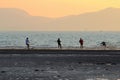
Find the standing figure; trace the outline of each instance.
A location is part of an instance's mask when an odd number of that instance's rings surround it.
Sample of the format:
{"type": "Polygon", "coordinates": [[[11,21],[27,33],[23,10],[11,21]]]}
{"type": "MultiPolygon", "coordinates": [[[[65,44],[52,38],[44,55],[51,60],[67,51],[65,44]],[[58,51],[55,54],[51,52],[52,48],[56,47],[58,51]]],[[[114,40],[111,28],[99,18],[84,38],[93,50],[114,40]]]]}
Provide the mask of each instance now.
{"type": "Polygon", "coordinates": [[[62,48],[61,43],[61,41],[59,37],[57,41],[58,44],[58,48],[62,48]]]}
{"type": "Polygon", "coordinates": [[[83,48],[83,42],[84,42],[82,38],[81,37],[79,41],[80,44],[80,48],[83,48]]]}
{"type": "Polygon", "coordinates": [[[30,46],[29,43],[30,43],[28,37],[26,39],[26,44],[28,50],[30,46]]]}

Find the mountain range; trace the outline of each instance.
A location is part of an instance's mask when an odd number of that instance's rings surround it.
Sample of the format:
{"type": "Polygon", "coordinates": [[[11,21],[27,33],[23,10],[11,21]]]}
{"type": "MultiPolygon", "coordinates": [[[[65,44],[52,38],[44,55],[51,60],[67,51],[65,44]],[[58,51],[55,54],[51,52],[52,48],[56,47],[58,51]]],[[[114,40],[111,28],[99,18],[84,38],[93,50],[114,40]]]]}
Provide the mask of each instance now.
{"type": "Polygon", "coordinates": [[[76,30],[78,31],[85,30],[83,31],[100,30],[107,31],[112,30],[119,31],[120,23],[120,8],[107,8],[99,11],[86,13],[78,15],[74,15],[66,16],[58,18],[51,18],[39,16],[33,16],[28,13],[25,11],[20,9],[12,8],[0,8],[0,26],[1,30],[13,30],[11,31],[18,30],[25,30],[30,31],[28,30],[46,31],[72,31],[76,30]]]}

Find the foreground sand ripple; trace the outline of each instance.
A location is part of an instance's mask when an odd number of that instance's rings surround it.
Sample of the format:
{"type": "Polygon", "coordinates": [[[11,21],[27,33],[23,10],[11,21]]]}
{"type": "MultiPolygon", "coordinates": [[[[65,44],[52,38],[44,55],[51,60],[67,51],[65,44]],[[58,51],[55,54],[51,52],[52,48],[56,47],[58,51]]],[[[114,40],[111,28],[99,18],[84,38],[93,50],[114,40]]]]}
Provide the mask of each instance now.
{"type": "Polygon", "coordinates": [[[0,80],[119,80],[120,78],[120,58],[119,54],[120,51],[88,51],[74,50],[70,51],[66,50],[29,50],[31,51],[23,50],[1,50],[0,53],[0,80]]]}

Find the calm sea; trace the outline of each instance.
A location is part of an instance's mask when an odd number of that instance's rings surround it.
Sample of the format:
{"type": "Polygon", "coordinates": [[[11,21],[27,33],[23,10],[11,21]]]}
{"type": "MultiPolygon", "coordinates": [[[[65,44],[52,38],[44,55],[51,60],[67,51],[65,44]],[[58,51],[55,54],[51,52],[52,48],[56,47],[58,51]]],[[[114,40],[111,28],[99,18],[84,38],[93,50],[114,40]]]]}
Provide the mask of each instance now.
{"type": "Polygon", "coordinates": [[[63,47],[79,47],[79,42],[78,42],[80,38],[83,38],[84,42],[84,46],[87,47],[93,47],[100,46],[100,43],[103,41],[108,42],[106,43],[110,46],[120,47],[120,32],[0,32],[0,47],[7,47],[24,48],[26,46],[25,43],[25,38],[28,37],[29,37],[31,47],[38,48],[53,48],[57,47],[57,42],[56,42],[58,38],[60,38],[62,42],[63,47]]]}

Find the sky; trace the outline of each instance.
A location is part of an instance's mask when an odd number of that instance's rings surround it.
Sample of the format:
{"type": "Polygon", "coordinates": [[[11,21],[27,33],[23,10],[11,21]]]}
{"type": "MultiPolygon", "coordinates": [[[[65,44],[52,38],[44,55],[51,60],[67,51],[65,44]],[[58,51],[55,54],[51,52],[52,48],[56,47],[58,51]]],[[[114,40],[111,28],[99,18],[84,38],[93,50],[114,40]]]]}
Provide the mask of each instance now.
{"type": "Polygon", "coordinates": [[[0,8],[17,8],[22,9],[28,12],[30,15],[37,16],[51,17],[54,18],[61,17],[69,15],[76,15],[88,12],[91,12],[98,11],[105,8],[111,7],[120,8],[120,0],[0,0],[0,8]]]}
{"type": "MultiPolygon", "coordinates": [[[[53,18],[58,18],[66,16],[74,15],[78,15],[90,12],[95,12],[108,8],[120,8],[120,0],[0,0],[0,8],[17,8],[23,10],[32,16],[39,16],[53,18]]],[[[0,24],[0,28],[2,30],[16,30],[14,31],[19,30],[33,30],[34,28],[35,27],[25,26],[21,26],[25,28],[21,28],[20,26],[17,26],[18,25],[16,22],[16,28],[9,27],[10,26],[12,26],[11,24],[6,24],[6,21],[5,22],[1,22],[0,24]],[[1,26],[3,24],[4,24],[8,26],[8,27],[7,27],[3,26],[1,26]]],[[[95,28],[90,27],[86,29],[87,28],[81,27],[80,26],[75,30],[95,30],[93,31],[99,30],[97,31],[102,30],[100,31],[105,30],[110,31],[114,29],[114,27],[111,27],[107,26],[106,28],[102,27],[93,27],[95,28]]],[[[59,28],[61,28],[61,30],[67,30],[65,31],[73,30],[74,28],[74,26],[73,26],[68,29],[68,25],[67,28],[64,28],[63,26],[59,28]]],[[[50,29],[55,31],[59,30],[57,28],[55,29],[50,27],[50,29]]],[[[40,29],[36,28],[36,30],[37,30],[42,30],[42,28],[40,25],[39,28],[40,29]]],[[[117,28],[116,26],[115,31],[117,30],[120,31],[120,28],[118,27],[117,28]]],[[[45,30],[49,31],[48,27],[44,27],[46,28],[44,30],[45,30]]],[[[117,22],[113,22],[115,21],[112,22],[115,23],[115,26],[117,22]]],[[[12,22],[10,21],[8,21],[8,23],[12,22]]],[[[20,25],[22,25],[22,24],[18,24],[20,25]]],[[[101,26],[100,23],[99,25],[101,26]]],[[[108,21],[109,23],[109,20],[108,21]]],[[[33,23],[34,25],[34,22],[33,23]]],[[[15,23],[14,24],[15,26],[15,23]]]]}

